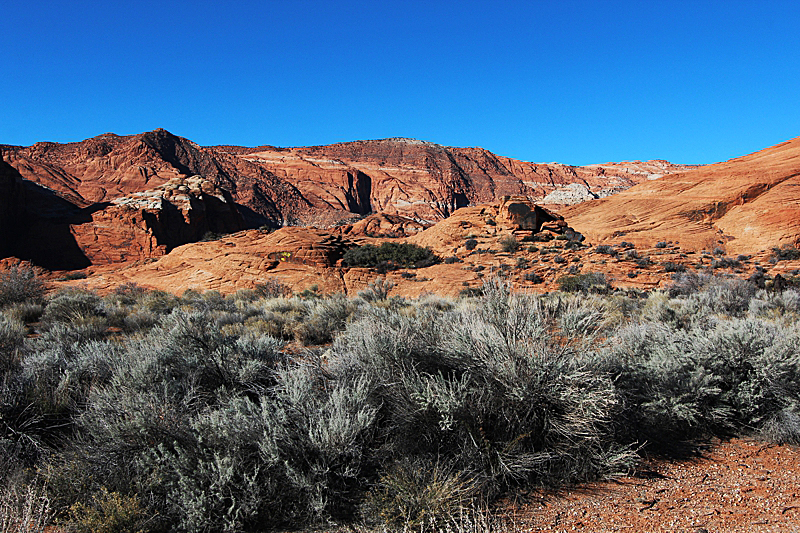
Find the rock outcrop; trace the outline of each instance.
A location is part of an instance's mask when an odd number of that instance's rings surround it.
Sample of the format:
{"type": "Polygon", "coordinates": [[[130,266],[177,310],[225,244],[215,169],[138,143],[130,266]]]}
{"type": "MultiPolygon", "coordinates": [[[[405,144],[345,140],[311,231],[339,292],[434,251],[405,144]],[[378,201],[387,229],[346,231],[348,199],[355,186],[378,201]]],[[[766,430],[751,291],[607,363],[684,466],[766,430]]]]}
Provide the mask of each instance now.
{"type": "Polygon", "coordinates": [[[751,254],[775,246],[800,244],[800,137],[746,156],[645,182],[613,196],[576,205],[561,211],[569,223],[593,241],[608,242],[623,240],[647,246],[659,241],[679,241],[682,248],[694,250],[722,248],[732,253],[751,254]]]}
{"type": "Polygon", "coordinates": [[[91,220],[80,224],[74,224],[71,229],[77,243],[94,265],[144,259],[163,255],[178,246],[223,234],[235,232],[244,228],[244,222],[229,193],[217,187],[210,181],[199,176],[193,176],[185,179],[177,177],[154,189],[136,193],[114,200],[106,207],[92,214],[91,220]]]}
{"type": "MultiPolygon", "coordinates": [[[[363,214],[371,211],[396,214],[423,221],[434,222],[450,216],[457,208],[493,202],[506,195],[522,196],[537,202],[552,192],[574,183],[582,184],[595,197],[604,196],[647,180],[687,168],[661,161],[621,163],[575,167],[569,165],[528,163],[496,155],[481,148],[455,148],[411,139],[393,138],[373,141],[359,141],[323,146],[281,149],[272,147],[256,149],[248,153],[234,151],[240,157],[260,166],[294,186],[316,209],[363,214]]],[[[557,196],[551,204],[562,204],[557,196]]]]}
{"type": "Polygon", "coordinates": [[[527,163],[496,155],[481,148],[454,148],[408,139],[389,139],[300,148],[201,146],[161,129],[127,137],[107,133],[81,142],[63,144],[42,142],[29,147],[3,146],[5,181],[26,196],[26,226],[15,233],[16,248],[5,241],[6,255],[13,253],[52,269],[69,269],[160,256],[179,245],[199,240],[207,232],[223,233],[256,227],[309,226],[324,228],[350,228],[354,235],[408,237],[464,207],[493,202],[508,194],[535,200],[547,196],[555,204],[576,200],[576,195],[552,196],[553,191],[578,186],[587,195],[599,196],[684,168],[663,162],[640,162],[573,167],[567,165],[527,163]],[[202,180],[203,185],[191,194],[192,180],[202,180]]]}

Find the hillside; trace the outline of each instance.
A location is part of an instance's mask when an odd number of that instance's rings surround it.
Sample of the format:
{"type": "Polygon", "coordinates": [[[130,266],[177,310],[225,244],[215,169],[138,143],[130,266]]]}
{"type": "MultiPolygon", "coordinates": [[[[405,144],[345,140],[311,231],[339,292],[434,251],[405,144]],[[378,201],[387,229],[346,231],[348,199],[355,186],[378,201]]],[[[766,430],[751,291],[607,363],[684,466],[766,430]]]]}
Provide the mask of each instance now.
{"type": "Polygon", "coordinates": [[[562,213],[576,229],[595,242],[610,242],[624,240],[643,245],[652,245],[658,241],[677,240],[683,248],[697,250],[721,247],[732,253],[750,254],[772,246],[797,245],[800,240],[800,137],[745,156],[642,183],[616,195],[565,208],[562,213]]]}
{"type": "Polygon", "coordinates": [[[605,195],[686,168],[661,161],[595,165],[588,167],[527,163],[500,156],[479,148],[452,148],[410,139],[389,139],[300,148],[215,146],[204,147],[160,129],[136,135],[121,136],[109,133],[75,143],[40,142],[28,147],[1,145],[3,187],[10,191],[0,199],[0,210],[13,237],[2,243],[3,256],[16,256],[53,270],[66,270],[159,257],[180,245],[198,241],[208,233],[228,233],[257,227],[310,226],[325,228],[355,222],[369,214],[404,215],[408,223],[427,225],[447,217],[460,207],[492,202],[509,193],[561,206],[605,195]]]}

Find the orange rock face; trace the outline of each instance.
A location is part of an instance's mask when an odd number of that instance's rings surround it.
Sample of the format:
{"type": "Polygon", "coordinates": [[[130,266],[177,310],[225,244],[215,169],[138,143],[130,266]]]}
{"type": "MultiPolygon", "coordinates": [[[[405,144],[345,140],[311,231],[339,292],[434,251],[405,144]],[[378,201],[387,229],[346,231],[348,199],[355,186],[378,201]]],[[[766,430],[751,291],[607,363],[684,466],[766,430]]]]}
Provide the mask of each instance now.
{"type": "Polygon", "coordinates": [[[163,130],[128,136],[106,134],[80,142],[64,144],[42,142],[29,147],[3,146],[5,167],[27,192],[27,223],[19,229],[18,247],[6,250],[52,269],[67,269],[160,256],[179,244],[196,241],[207,231],[226,232],[269,225],[340,227],[360,217],[376,214],[353,226],[354,234],[381,236],[410,236],[466,206],[492,202],[505,195],[519,195],[530,200],[548,197],[549,204],[564,205],[603,195],[684,168],[659,161],[571,167],[567,165],[524,163],[477,148],[452,148],[410,139],[390,139],[336,144],[328,146],[282,149],[271,147],[248,148],[227,146],[203,147],[163,130]],[[187,179],[203,181],[205,189],[188,190],[187,179]],[[188,193],[190,201],[180,201],[188,193]]]}
{"type": "MultiPolygon", "coordinates": [[[[448,217],[458,208],[493,202],[506,195],[522,196],[534,201],[541,201],[550,194],[572,184],[584,187],[589,197],[601,197],[628,188],[632,185],[688,168],[661,161],[605,164],[585,167],[573,167],[568,165],[528,163],[497,155],[480,148],[455,148],[409,139],[396,138],[372,141],[360,141],[323,146],[285,149],[274,148],[256,149],[248,153],[232,149],[242,158],[259,165],[297,188],[310,204],[321,210],[329,209],[363,214],[374,212],[397,214],[420,220],[432,222],[448,217]]],[[[587,199],[567,193],[554,196],[547,202],[552,205],[566,205],[587,199]]]]}
{"type": "Polygon", "coordinates": [[[800,244],[800,137],[743,157],[646,182],[613,196],[573,206],[562,211],[567,221],[593,241],[604,242],[623,240],[650,246],[658,241],[678,241],[683,248],[693,250],[723,248],[730,253],[752,254],[773,246],[800,244]]]}

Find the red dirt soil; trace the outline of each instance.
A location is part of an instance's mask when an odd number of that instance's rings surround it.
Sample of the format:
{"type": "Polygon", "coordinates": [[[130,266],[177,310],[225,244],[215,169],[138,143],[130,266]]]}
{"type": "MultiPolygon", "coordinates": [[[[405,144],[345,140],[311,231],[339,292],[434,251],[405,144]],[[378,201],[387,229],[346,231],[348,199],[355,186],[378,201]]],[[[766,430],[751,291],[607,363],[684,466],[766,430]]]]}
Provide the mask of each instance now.
{"type": "Polygon", "coordinates": [[[520,530],[550,532],[584,531],[599,532],[677,532],[700,533],[757,532],[800,532],[800,451],[796,447],[771,445],[743,438],[715,444],[693,460],[653,463],[639,476],[622,478],[609,482],[589,484],[558,493],[530,493],[525,503],[507,508],[520,530]]]}

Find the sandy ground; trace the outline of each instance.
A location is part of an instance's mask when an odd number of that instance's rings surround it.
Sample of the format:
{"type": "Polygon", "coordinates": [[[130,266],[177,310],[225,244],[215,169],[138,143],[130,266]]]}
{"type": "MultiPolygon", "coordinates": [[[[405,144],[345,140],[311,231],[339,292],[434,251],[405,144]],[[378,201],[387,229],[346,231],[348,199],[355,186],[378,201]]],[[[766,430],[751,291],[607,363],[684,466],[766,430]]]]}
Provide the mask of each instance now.
{"type": "Polygon", "coordinates": [[[745,532],[800,532],[800,449],[735,438],[729,442],[716,443],[700,453],[699,457],[684,461],[654,462],[636,476],[622,478],[609,482],[592,484],[559,493],[532,493],[512,507],[516,531],[570,532],[575,531],[604,532],[681,532],[704,533],[745,532]]]}

